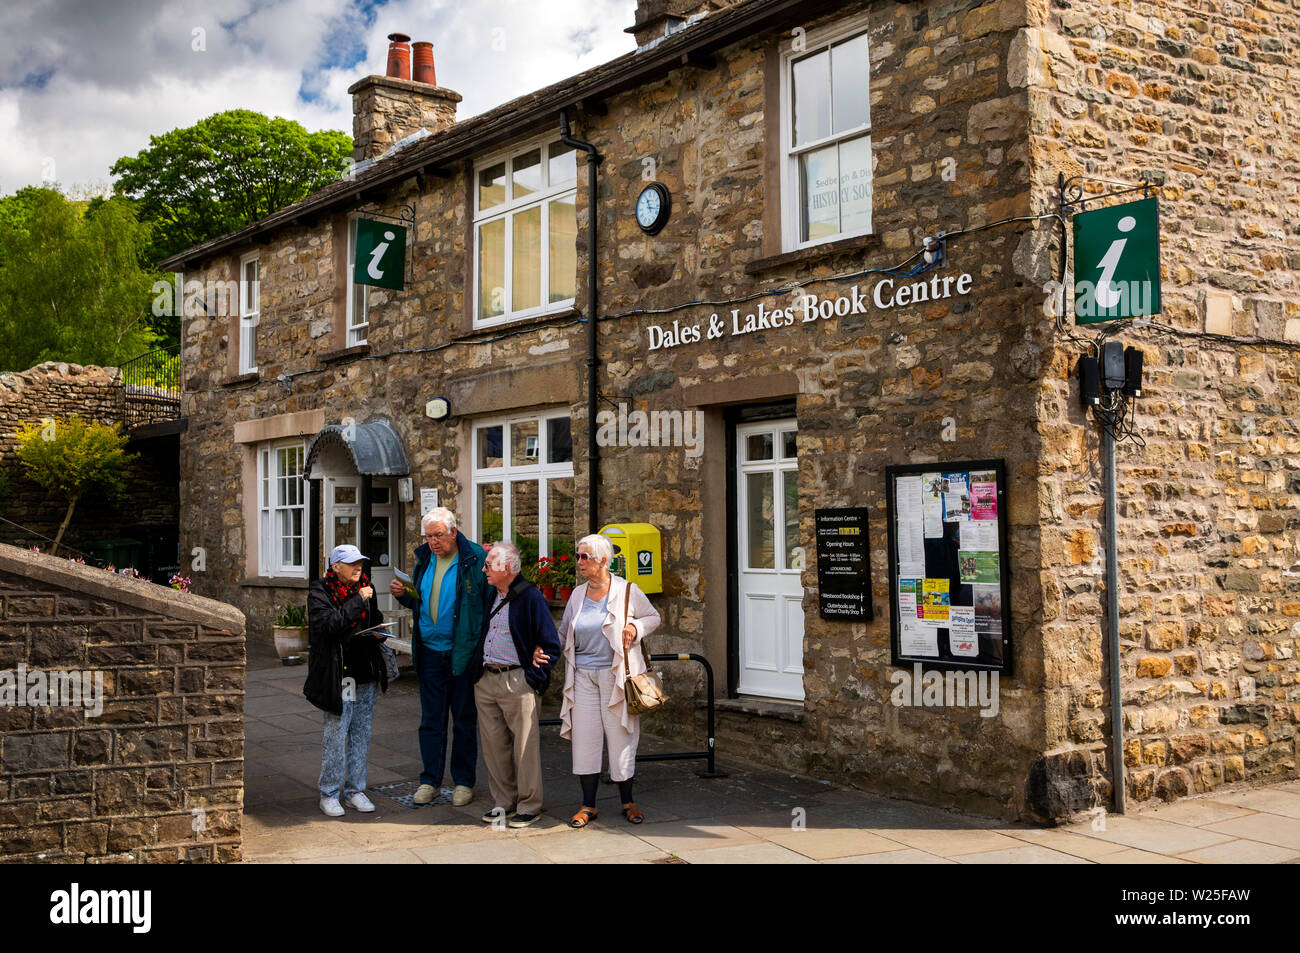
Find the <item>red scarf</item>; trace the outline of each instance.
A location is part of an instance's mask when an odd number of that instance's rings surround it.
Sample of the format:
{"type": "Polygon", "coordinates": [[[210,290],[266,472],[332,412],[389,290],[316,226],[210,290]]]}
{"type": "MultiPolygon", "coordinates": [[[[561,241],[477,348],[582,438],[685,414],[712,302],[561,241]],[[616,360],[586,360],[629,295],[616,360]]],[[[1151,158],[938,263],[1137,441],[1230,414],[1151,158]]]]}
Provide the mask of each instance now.
{"type": "Polygon", "coordinates": [[[356,594],[361,587],[366,587],[371,585],[368,575],[363,571],[355,583],[347,584],[342,581],[332,568],[321,578],[326,590],[329,594],[332,602],[337,606],[341,605],[349,597],[356,594]]]}

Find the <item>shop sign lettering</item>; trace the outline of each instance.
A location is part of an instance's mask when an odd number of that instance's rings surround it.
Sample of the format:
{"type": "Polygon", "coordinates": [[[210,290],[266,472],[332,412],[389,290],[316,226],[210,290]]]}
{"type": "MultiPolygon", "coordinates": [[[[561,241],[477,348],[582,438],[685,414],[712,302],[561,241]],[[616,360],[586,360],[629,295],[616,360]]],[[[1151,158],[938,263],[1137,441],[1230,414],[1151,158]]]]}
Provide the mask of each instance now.
{"type": "Polygon", "coordinates": [[[668,349],[705,340],[714,341],[730,337],[739,337],[759,331],[779,330],[794,326],[805,326],[821,320],[867,313],[872,310],[886,311],[890,309],[966,295],[971,291],[973,280],[969,272],[956,276],[935,274],[916,280],[889,277],[881,279],[868,294],[855,283],[846,292],[833,297],[822,297],[811,293],[797,295],[789,308],[770,308],[761,300],[754,306],[711,313],[703,323],[675,320],[671,323],[649,325],[646,329],[648,350],[668,349]]]}

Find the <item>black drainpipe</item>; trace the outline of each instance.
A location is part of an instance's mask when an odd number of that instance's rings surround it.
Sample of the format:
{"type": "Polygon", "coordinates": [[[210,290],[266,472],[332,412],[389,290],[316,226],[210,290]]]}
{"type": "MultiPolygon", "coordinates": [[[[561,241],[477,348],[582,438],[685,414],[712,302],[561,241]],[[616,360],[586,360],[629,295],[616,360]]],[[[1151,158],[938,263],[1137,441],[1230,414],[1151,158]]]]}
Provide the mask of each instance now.
{"type": "Polygon", "coordinates": [[[566,110],[560,110],[561,141],[574,148],[584,150],[587,154],[588,180],[588,248],[587,359],[588,389],[587,438],[589,535],[596,533],[599,527],[598,508],[599,454],[596,442],[597,390],[597,342],[596,333],[597,311],[597,166],[602,158],[592,144],[572,137],[566,110]]]}

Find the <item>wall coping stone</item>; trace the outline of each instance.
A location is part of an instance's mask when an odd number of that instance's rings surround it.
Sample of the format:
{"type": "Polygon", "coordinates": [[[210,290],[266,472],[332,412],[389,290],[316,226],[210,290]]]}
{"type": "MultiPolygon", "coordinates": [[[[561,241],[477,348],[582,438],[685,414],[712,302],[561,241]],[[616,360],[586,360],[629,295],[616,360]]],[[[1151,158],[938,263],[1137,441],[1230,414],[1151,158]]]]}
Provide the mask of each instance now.
{"type": "Polygon", "coordinates": [[[137,608],[144,612],[192,622],[222,631],[243,634],[245,630],[245,616],[238,608],[215,600],[74,562],[62,557],[39,553],[0,543],[0,571],[21,575],[82,594],[137,608]]]}

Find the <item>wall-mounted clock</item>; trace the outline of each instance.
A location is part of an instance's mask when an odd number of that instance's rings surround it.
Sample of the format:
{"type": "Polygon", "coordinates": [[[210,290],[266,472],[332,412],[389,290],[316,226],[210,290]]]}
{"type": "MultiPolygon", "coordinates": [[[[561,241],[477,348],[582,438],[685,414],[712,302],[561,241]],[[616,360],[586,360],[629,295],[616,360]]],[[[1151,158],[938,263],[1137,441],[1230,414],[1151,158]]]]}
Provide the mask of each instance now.
{"type": "Polygon", "coordinates": [[[639,195],[636,202],[635,213],[637,224],[648,235],[657,234],[665,225],[670,215],[671,203],[669,190],[660,183],[656,182],[648,185],[639,195]]]}

